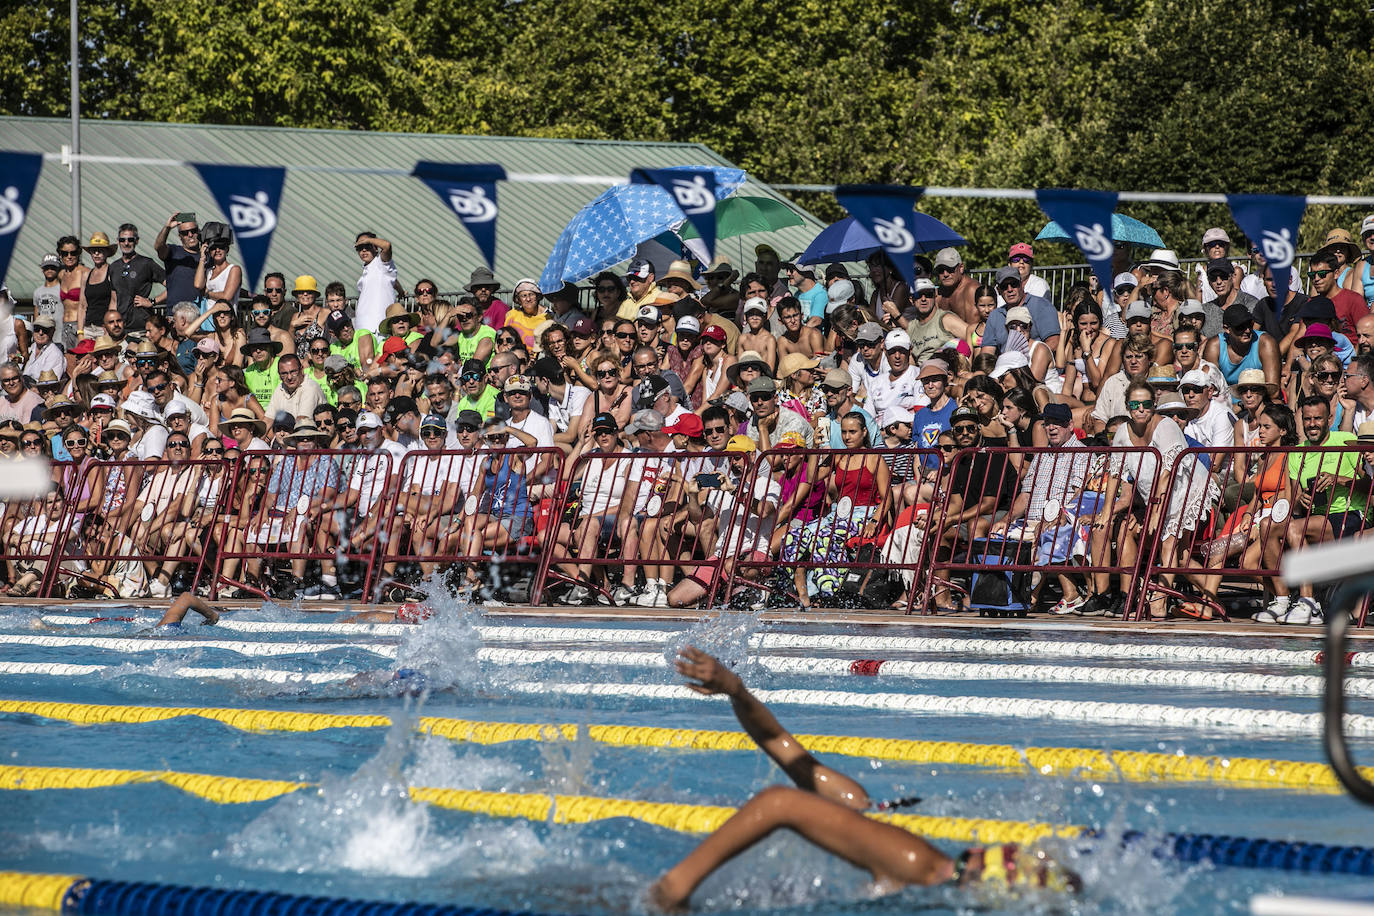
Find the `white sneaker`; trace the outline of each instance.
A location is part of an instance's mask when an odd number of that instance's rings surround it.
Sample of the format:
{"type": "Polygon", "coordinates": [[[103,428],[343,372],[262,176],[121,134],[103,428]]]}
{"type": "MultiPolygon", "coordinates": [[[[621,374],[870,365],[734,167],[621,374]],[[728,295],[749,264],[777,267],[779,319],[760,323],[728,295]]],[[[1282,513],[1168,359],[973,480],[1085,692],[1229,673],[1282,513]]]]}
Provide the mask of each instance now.
{"type": "Polygon", "coordinates": [[[1319,603],[1315,599],[1303,597],[1293,604],[1283,618],[1281,622],[1288,625],[1305,625],[1323,622],[1322,611],[1319,603]]]}
{"type": "Polygon", "coordinates": [[[626,606],[631,604],[637,593],[626,586],[622,584],[613,590],[611,597],[615,605],[620,606],[626,606]]]}
{"type": "Polygon", "coordinates": [[[590,596],[590,592],[584,585],[575,586],[562,598],[561,603],[570,606],[579,606],[584,605],[590,596]]]}
{"type": "Polygon", "coordinates": [[[645,585],[644,591],[633,599],[633,605],[641,607],[657,607],[666,605],[667,590],[663,582],[658,579],[645,585]]]}
{"type": "Polygon", "coordinates": [[[1288,612],[1290,607],[1290,596],[1276,596],[1269,605],[1252,616],[1251,621],[1261,623],[1280,623],[1288,612]]]}
{"type": "Polygon", "coordinates": [[[1088,599],[1085,594],[1081,593],[1074,600],[1062,599],[1050,609],[1050,613],[1061,616],[1078,614],[1083,606],[1087,603],[1088,599]]]}
{"type": "Polygon", "coordinates": [[[147,588],[149,597],[156,598],[166,598],[170,596],[170,584],[163,582],[159,579],[155,577],[149,581],[147,588]]]}

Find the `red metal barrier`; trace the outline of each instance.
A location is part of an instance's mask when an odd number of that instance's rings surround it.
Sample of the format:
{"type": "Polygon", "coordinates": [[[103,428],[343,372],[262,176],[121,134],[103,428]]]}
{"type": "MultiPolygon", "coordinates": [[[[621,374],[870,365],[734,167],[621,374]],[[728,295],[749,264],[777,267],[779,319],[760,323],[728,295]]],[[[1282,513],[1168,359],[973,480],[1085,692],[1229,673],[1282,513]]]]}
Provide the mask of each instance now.
{"type": "Polygon", "coordinates": [[[241,457],[233,483],[232,511],[222,516],[217,546],[217,562],[211,588],[213,598],[225,584],[245,586],[248,593],[292,598],[299,587],[307,597],[324,597],[311,592],[303,577],[309,561],[318,561],[327,575],[339,576],[339,563],[362,564],[361,580],[365,591],[372,577],[385,507],[390,505],[395,485],[391,453],[315,448],[304,439],[301,448],[275,451],[251,451],[241,457]],[[281,564],[290,564],[289,575],[280,571],[281,564]]]}
{"type": "Polygon", "coordinates": [[[772,516],[736,526],[728,555],[734,558],[726,599],[745,586],[768,592],[766,602],[809,607],[814,599],[822,604],[912,609],[925,545],[925,521],[934,487],[943,470],[939,451],[896,448],[845,450],[784,448],[768,450],[753,466],[745,491],[762,499],[771,480],[777,505],[772,516]],[[900,584],[892,574],[902,574],[900,584]]]}
{"type": "Polygon", "coordinates": [[[726,507],[721,486],[732,480],[731,454],[739,464],[743,452],[591,452],[580,455],[565,474],[545,540],[544,558],[530,598],[536,604],[551,581],[585,588],[610,602],[617,585],[594,576],[612,567],[621,567],[620,585],[633,592],[640,568],[645,569],[645,590],[636,602],[644,606],[663,606],[675,570],[685,570],[710,597],[715,595],[721,584],[719,557],[715,555],[722,510],[728,527],[734,520],[733,503],[726,507]],[[662,594],[654,585],[664,583],[662,594]]]}
{"type": "Polygon", "coordinates": [[[1106,592],[1113,575],[1125,580],[1126,607],[1133,605],[1142,587],[1140,576],[1150,545],[1149,522],[1159,506],[1160,479],[1169,469],[1160,467],[1160,454],[1151,448],[978,448],[961,450],[950,459],[944,488],[927,535],[929,576],[923,602],[928,613],[942,609],[951,590],[961,590],[945,571],[971,573],[967,606],[992,615],[1025,613],[1033,604],[1038,584],[1030,581],[1035,573],[1046,575],[1051,568],[1079,593],[1106,592]],[[1023,522],[1019,535],[1007,538],[1016,520],[1023,522]]]}
{"type": "Polygon", "coordinates": [[[426,576],[444,566],[459,564],[464,568],[461,583],[476,587],[488,583],[482,575],[496,564],[522,564],[530,566],[533,580],[549,543],[545,535],[561,481],[564,455],[558,448],[477,449],[408,452],[400,463],[398,485],[385,502],[377,563],[380,572],[370,593],[405,586],[394,579],[399,564],[417,564],[426,576]]]}
{"type": "Polygon", "coordinates": [[[71,594],[72,586],[84,586],[87,592],[120,597],[159,595],[158,575],[165,576],[161,596],[170,593],[170,584],[182,567],[190,567],[189,582],[199,581],[215,525],[217,507],[225,505],[233,470],[222,458],[179,461],[158,460],[86,461],[78,468],[64,469],[58,482],[67,504],[67,517],[52,546],[41,595],[71,594]]]}
{"type": "Polygon", "coordinates": [[[7,573],[6,579],[11,593],[17,597],[44,595],[43,587],[48,576],[53,545],[62,532],[71,524],[71,509],[57,481],[74,472],[75,466],[72,462],[48,462],[49,477],[54,483],[50,492],[33,499],[11,499],[0,504],[0,558],[7,573]]]}
{"type": "Polygon", "coordinates": [[[1315,544],[1361,534],[1374,481],[1374,444],[1353,442],[1342,446],[1190,448],[1179,453],[1167,483],[1172,502],[1184,505],[1200,500],[1215,511],[1204,513],[1201,522],[1190,529],[1159,527],[1148,561],[1148,580],[1176,599],[1173,606],[1193,616],[1226,616],[1218,600],[1222,584],[1247,583],[1252,594],[1258,584],[1264,591],[1289,592],[1277,579],[1283,554],[1315,544]],[[1180,576],[1196,586],[1194,594],[1183,595],[1174,584],[1180,576]]]}

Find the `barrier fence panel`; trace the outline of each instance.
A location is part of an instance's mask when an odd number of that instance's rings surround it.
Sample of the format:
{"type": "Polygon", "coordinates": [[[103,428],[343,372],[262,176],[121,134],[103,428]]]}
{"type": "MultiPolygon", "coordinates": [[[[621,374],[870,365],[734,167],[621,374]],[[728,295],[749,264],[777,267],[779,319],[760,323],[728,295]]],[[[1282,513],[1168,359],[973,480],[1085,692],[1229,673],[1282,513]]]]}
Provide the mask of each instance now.
{"type": "Polygon", "coordinates": [[[845,450],[784,448],[768,450],[755,464],[747,488],[756,500],[772,500],[766,515],[754,514],[736,528],[726,600],[743,588],[763,591],[765,603],[795,606],[836,606],[913,609],[926,542],[925,526],[935,485],[944,468],[938,450],[891,448],[845,450]]]}
{"type": "Polygon", "coordinates": [[[496,586],[506,581],[505,564],[524,566],[532,583],[540,566],[563,471],[564,456],[560,448],[484,448],[472,450],[412,451],[400,461],[397,485],[383,505],[376,574],[370,593],[404,592],[407,584],[398,580],[402,565],[418,566],[421,576],[457,567],[453,585],[496,586]]]}
{"type": "Polygon", "coordinates": [[[364,595],[372,576],[384,508],[396,486],[391,452],[318,449],[307,439],[297,449],[248,452],[240,459],[228,513],[222,514],[211,597],[215,597],[226,584],[263,597],[293,597],[296,591],[304,588],[304,597],[333,597],[317,593],[316,583],[306,584],[305,576],[312,563],[319,563],[324,583],[337,579],[336,589],[364,595]]]}
{"type": "Polygon", "coordinates": [[[614,595],[642,606],[664,606],[678,569],[694,581],[709,602],[721,588],[722,552],[741,510],[732,493],[752,468],[753,456],[739,452],[590,452],[579,455],[563,475],[564,484],[552,510],[542,563],[530,601],[538,604],[550,585],[561,584],[586,590],[572,593],[572,599],[612,603],[614,595]],[[645,588],[632,599],[625,593],[635,591],[642,571],[645,588]]]}
{"type": "Polygon", "coordinates": [[[922,603],[928,613],[951,608],[954,591],[967,594],[966,608],[992,615],[1023,615],[1035,605],[1041,590],[1053,576],[1066,596],[1107,595],[1116,576],[1126,610],[1133,606],[1144,586],[1139,574],[1149,551],[1152,526],[1162,506],[1163,480],[1169,471],[1153,447],[1102,448],[1069,445],[1053,448],[968,448],[947,459],[926,536],[928,577],[922,603]],[[953,574],[968,574],[967,586],[956,582],[953,574]]]}
{"type": "Polygon", "coordinates": [[[1171,470],[1168,488],[1178,506],[1204,505],[1198,525],[1160,528],[1147,565],[1149,581],[1165,586],[1160,594],[1178,598],[1174,606],[1193,616],[1226,616],[1218,601],[1223,587],[1255,599],[1287,590],[1279,578],[1283,555],[1319,543],[1359,536],[1366,527],[1374,479],[1374,444],[1355,442],[1339,446],[1188,448],[1179,453],[1171,470]],[[1192,586],[1190,595],[1178,593],[1184,582],[1192,586]]]}
{"type": "Polygon", "coordinates": [[[78,468],[65,468],[57,477],[58,490],[69,507],[65,522],[53,540],[42,591],[43,596],[85,594],[112,597],[166,597],[175,582],[179,588],[193,588],[201,576],[207,553],[213,549],[218,515],[226,504],[234,469],[222,459],[158,460],[86,461],[78,468]]]}
{"type": "Polygon", "coordinates": [[[10,499],[0,504],[0,538],[4,539],[0,551],[0,560],[4,563],[9,593],[17,598],[44,594],[43,587],[48,574],[52,547],[60,533],[70,525],[72,509],[56,482],[75,471],[73,462],[50,462],[49,467],[54,486],[47,494],[30,499],[10,499]]]}

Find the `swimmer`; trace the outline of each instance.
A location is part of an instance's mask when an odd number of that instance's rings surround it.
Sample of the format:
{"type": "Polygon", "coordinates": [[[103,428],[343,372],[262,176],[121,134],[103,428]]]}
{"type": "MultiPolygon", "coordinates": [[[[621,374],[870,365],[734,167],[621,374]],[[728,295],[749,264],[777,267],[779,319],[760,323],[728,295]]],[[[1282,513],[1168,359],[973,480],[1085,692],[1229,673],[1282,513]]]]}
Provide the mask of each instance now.
{"type": "Polygon", "coordinates": [[[154,627],[179,627],[189,611],[194,610],[204,618],[206,625],[216,625],[220,618],[220,614],[212,604],[190,592],[183,592],[171,605],[154,627]]]}
{"type": "Polygon", "coordinates": [[[870,872],[879,889],[889,893],[909,885],[933,886],[953,881],[960,886],[982,881],[1004,885],[1037,886],[1076,891],[1082,887],[1079,877],[1037,850],[1021,850],[1014,844],[970,848],[953,860],[924,839],[898,827],[865,817],[861,812],[874,807],[866,791],[853,779],[823,764],[782,727],[770,710],[747,690],[739,677],[711,656],[688,645],[675,663],[678,672],[693,682],[687,685],[699,694],[726,694],[743,729],[787,774],[797,787],[771,786],[753,797],[684,859],[664,874],[650,889],[651,902],[665,911],[681,911],[698,885],[714,871],[779,828],[790,829],[818,847],[870,872]]]}
{"type": "Polygon", "coordinates": [[[361,611],[342,619],[342,623],[392,623],[417,624],[433,616],[434,610],[430,605],[417,602],[407,602],[398,606],[395,611],[375,610],[361,611]]]}

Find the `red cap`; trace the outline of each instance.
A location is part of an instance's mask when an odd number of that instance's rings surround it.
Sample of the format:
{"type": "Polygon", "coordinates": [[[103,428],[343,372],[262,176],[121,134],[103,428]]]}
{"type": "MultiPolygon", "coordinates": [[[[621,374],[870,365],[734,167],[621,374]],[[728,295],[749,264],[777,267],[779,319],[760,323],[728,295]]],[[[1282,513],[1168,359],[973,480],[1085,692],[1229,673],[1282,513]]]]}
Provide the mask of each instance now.
{"type": "Polygon", "coordinates": [[[684,413],[679,419],[672,424],[664,427],[663,432],[671,434],[682,434],[692,438],[700,438],[703,434],[703,421],[699,415],[692,413],[684,413]]]}
{"type": "Polygon", "coordinates": [[[78,341],[71,351],[75,355],[84,355],[94,352],[95,342],[92,338],[84,338],[78,341]]]}
{"type": "Polygon", "coordinates": [[[1029,243],[1016,243],[1011,246],[1008,253],[1008,259],[1017,256],[1023,256],[1034,259],[1034,255],[1032,247],[1029,243]]]}
{"type": "Polygon", "coordinates": [[[701,338],[705,340],[710,340],[722,345],[726,340],[726,334],[723,328],[717,325],[710,325],[701,332],[701,338]]]}
{"type": "Polygon", "coordinates": [[[383,345],[382,350],[383,357],[388,357],[393,354],[403,351],[407,349],[407,345],[404,339],[396,336],[389,336],[383,345]]]}

